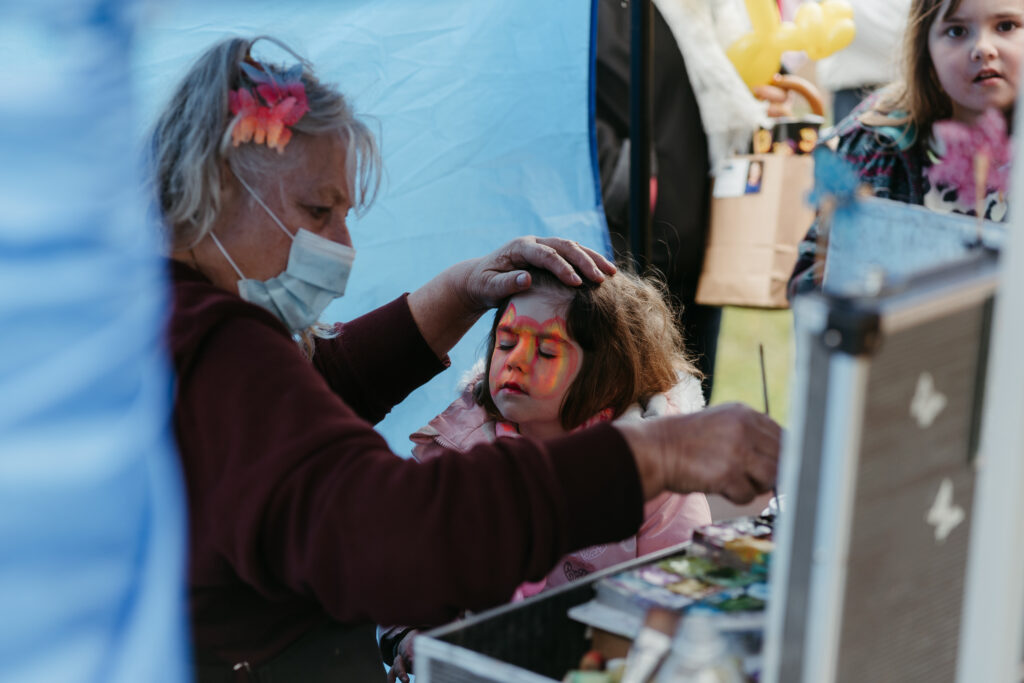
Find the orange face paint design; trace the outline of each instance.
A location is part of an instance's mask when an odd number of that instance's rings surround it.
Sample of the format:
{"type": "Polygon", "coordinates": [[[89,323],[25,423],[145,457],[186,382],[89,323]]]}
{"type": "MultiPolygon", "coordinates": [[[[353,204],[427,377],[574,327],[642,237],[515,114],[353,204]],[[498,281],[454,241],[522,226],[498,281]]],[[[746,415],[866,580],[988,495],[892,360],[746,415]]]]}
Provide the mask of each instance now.
{"type": "Polygon", "coordinates": [[[550,300],[536,294],[519,295],[507,308],[498,323],[488,379],[492,399],[505,418],[520,424],[543,421],[557,423],[562,400],[579,370],[582,350],[568,335],[565,320],[559,309],[565,307],[552,304],[550,300]]]}

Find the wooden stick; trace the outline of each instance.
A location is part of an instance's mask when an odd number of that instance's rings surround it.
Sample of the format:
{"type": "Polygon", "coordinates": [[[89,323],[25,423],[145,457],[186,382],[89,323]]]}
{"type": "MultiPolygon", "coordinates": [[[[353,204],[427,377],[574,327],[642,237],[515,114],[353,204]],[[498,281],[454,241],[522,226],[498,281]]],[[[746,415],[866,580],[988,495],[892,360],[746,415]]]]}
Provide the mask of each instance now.
{"type": "Polygon", "coordinates": [[[983,243],[983,228],[985,216],[985,202],[987,195],[987,182],[990,165],[990,157],[986,152],[982,151],[975,155],[974,159],[975,201],[977,241],[979,248],[983,243]]]}
{"type": "Polygon", "coordinates": [[[769,401],[767,386],[764,353],[763,343],[759,343],[759,348],[760,368],[762,383],[764,406],[764,413],[770,416],[769,401]]]}
{"type": "MultiPolygon", "coordinates": [[[[769,400],[767,386],[766,374],[763,343],[759,343],[759,351],[760,367],[762,383],[762,388],[764,404],[764,413],[770,417],[769,400]]],[[[773,485],[772,490],[773,497],[777,500],[778,496],[776,486],[773,485]]]]}

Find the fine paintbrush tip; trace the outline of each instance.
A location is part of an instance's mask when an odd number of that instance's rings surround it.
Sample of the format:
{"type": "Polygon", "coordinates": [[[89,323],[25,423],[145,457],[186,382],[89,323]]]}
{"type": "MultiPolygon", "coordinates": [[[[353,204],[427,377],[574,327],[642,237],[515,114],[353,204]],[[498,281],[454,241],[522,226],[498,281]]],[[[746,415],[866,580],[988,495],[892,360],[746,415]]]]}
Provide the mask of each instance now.
{"type": "MultiPolygon", "coordinates": [[[[764,406],[764,414],[770,417],[769,400],[767,386],[766,374],[764,356],[764,350],[763,343],[759,343],[759,356],[763,398],[764,406]]],[[[776,487],[772,486],[772,494],[774,498],[778,498],[776,487]]]]}
{"type": "Polygon", "coordinates": [[[760,368],[762,384],[762,388],[764,407],[764,413],[770,416],[769,400],[767,386],[763,343],[759,343],[759,352],[760,368]]]}

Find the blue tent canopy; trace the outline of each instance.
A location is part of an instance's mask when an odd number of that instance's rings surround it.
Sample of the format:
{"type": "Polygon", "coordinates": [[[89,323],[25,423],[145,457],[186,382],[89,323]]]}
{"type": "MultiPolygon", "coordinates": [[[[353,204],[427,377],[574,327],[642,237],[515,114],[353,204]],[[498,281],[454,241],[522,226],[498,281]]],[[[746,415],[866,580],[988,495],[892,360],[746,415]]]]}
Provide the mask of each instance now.
{"type": "Polygon", "coordinates": [[[132,1],[42,0],[36,3],[4,3],[0,28],[7,63],[0,80],[9,96],[0,99],[0,414],[0,678],[21,683],[83,682],[126,683],[140,681],[177,683],[188,679],[184,589],[186,532],[184,494],[169,427],[172,380],[161,339],[169,300],[157,230],[148,229],[131,139],[123,133],[134,128],[130,50],[136,8],[132,1]]]}
{"type": "MultiPolygon", "coordinates": [[[[565,236],[609,254],[610,249],[600,199],[593,142],[593,7],[591,1],[520,0],[514,3],[468,3],[463,1],[363,0],[293,4],[228,0],[216,3],[187,1],[160,8],[140,35],[135,63],[140,85],[140,105],[151,120],[191,61],[207,46],[226,35],[273,34],[312,61],[322,79],[336,84],[353,99],[355,108],[379,133],[386,179],[375,206],[349,223],[358,254],[346,295],[327,310],[325,321],[347,320],[418,287],[452,263],[489,252],[513,237],[528,234],[565,236]]],[[[453,368],[410,396],[379,427],[396,453],[409,453],[408,434],[437,414],[455,397],[458,380],[480,354],[488,322],[483,319],[451,354],[453,368]]],[[[289,56],[270,47],[265,58],[284,62],[289,56]]]]}

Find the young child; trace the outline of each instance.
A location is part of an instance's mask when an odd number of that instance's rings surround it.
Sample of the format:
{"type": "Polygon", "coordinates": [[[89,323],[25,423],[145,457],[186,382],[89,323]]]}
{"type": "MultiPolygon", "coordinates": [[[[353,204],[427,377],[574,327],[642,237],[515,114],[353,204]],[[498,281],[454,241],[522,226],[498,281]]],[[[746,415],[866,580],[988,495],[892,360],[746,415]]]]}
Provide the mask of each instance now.
{"type": "MultiPolygon", "coordinates": [[[[467,451],[475,445],[501,438],[552,438],[607,420],[641,420],[667,414],[697,411],[704,407],[700,376],[685,354],[682,337],[662,290],[650,282],[622,270],[599,284],[588,283],[576,288],[566,287],[547,271],[529,270],[533,281],[529,291],[512,297],[498,307],[490,333],[483,368],[475,370],[460,397],[425,427],[412,434],[413,456],[420,462],[440,455],[447,450],[467,451]]],[[[597,570],[689,540],[694,529],[713,521],[704,494],[662,494],[645,505],[643,522],[636,535],[615,544],[595,546],[564,556],[546,577],[537,582],[521,584],[511,599],[519,600],[579,578],[597,570]]],[[[393,663],[389,680],[407,681],[413,658],[411,650],[413,628],[396,626],[379,629],[383,661],[393,663]]]]}
{"type": "MultiPolygon", "coordinates": [[[[1024,47],[1024,0],[913,0],[905,37],[902,79],[869,98],[836,126],[832,137],[837,139],[837,154],[857,168],[862,181],[870,186],[876,196],[924,206],[937,211],[975,214],[975,196],[964,196],[955,188],[929,182],[930,168],[942,163],[942,144],[934,139],[933,125],[948,119],[971,125],[979,121],[988,110],[996,110],[1010,121],[1017,93],[1020,60],[1024,47]]],[[[816,272],[817,223],[813,224],[800,246],[799,257],[788,286],[790,295],[813,289],[821,274],[816,272]]],[[[990,185],[983,208],[986,219],[1004,221],[1007,208],[1002,193],[990,185]]]]}
{"type": "MultiPolygon", "coordinates": [[[[460,398],[411,438],[416,444],[412,454],[421,461],[435,456],[447,448],[464,451],[479,443],[523,436],[540,439],[552,438],[605,420],[642,419],[662,414],[692,412],[704,406],[698,374],[684,353],[683,342],[671,310],[658,288],[646,280],[621,271],[598,285],[568,288],[546,272],[532,271],[533,283],[529,291],[511,298],[497,309],[488,342],[484,371],[473,378],[460,398]]],[[[535,584],[523,584],[513,598],[518,599],[575,579],[602,568],[688,540],[694,528],[711,522],[707,501],[703,494],[663,494],[645,505],[645,520],[636,536],[613,545],[596,546],[565,556],[545,579],[535,584]]]]}

